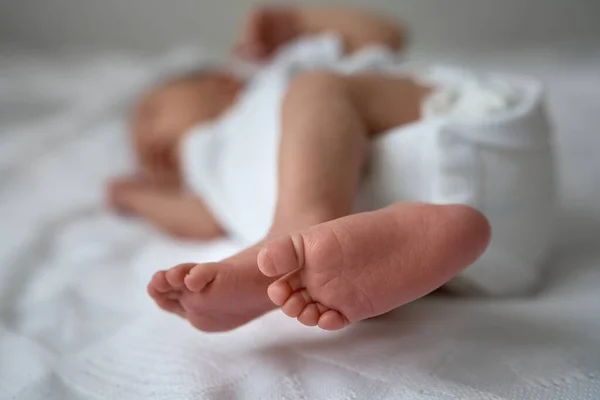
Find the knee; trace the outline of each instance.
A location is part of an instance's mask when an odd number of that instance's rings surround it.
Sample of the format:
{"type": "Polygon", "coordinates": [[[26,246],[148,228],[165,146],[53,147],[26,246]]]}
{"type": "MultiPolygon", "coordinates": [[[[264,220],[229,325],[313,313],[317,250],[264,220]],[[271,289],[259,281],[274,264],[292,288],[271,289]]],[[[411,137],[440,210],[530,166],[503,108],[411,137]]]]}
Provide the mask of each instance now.
{"type": "Polygon", "coordinates": [[[290,87],[298,89],[307,87],[316,88],[340,86],[345,81],[345,77],[342,75],[333,71],[325,70],[315,70],[302,73],[295,77],[292,81],[290,87]]]}

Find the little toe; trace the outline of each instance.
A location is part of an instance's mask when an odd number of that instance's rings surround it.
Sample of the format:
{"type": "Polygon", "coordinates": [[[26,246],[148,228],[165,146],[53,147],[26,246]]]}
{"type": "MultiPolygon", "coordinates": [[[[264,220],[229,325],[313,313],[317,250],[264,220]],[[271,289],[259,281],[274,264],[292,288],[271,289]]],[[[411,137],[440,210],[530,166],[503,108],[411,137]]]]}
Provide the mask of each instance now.
{"type": "Polygon", "coordinates": [[[198,292],[202,290],[216,278],[219,267],[219,263],[207,263],[195,265],[190,271],[188,275],[184,278],[185,285],[190,291],[194,292],[198,292]]]}
{"type": "Polygon", "coordinates": [[[149,283],[147,287],[147,291],[151,298],[155,300],[160,297],[164,296],[164,293],[159,292],[153,285],[152,283],[149,283]]]}
{"type": "Polygon", "coordinates": [[[304,244],[302,236],[299,234],[289,236],[285,236],[274,240],[266,244],[260,251],[257,257],[257,262],[259,270],[266,276],[271,277],[280,276],[294,271],[303,266],[304,260],[304,244]]]}
{"type": "Polygon", "coordinates": [[[288,316],[294,318],[299,317],[302,312],[311,300],[306,290],[302,290],[291,295],[288,300],[284,303],[282,307],[282,311],[288,316]]]}
{"type": "Polygon", "coordinates": [[[320,317],[318,321],[318,325],[321,329],[330,331],[334,331],[342,329],[346,327],[349,323],[348,319],[341,314],[337,311],[333,310],[328,310],[323,313],[320,317]]]}
{"type": "Polygon", "coordinates": [[[154,274],[149,285],[149,286],[153,287],[157,292],[164,293],[172,289],[172,287],[169,283],[166,278],[166,272],[164,271],[158,271],[158,272],[154,274]]]}
{"type": "Polygon", "coordinates": [[[184,284],[184,280],[186,276],[190,271],[194,267],[198,264],[188,263],[187,264],[183,264],[176,266],[172,268],[166,272],[166,280],[172,287],[177,288],[181,288],[184,284]]]}
{"type": "Polygon", "coordinates": [[[318,324],[319,318],[321,314],[316,304],[312,303],[307,305],[297,318],[300,323],[307,326],[315,326],[318,324]]]}

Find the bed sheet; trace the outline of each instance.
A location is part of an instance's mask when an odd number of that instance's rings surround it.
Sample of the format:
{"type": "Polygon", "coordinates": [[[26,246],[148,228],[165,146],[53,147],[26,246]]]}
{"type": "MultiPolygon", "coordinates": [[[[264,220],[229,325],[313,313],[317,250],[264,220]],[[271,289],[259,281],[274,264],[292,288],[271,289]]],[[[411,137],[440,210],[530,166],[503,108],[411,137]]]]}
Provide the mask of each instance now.
{"type": "Polygon", "coordinates": [[[133,94],[156,76],[165,60],[119,55],[41,54],[11,50],[0,52],[0,399],[141,399],[145,400],[206,399],[448,399],[473,400],[526,399],[600,399],[600,134],[600,53],[551,50],[486,54],[470,58],[469,65],[532,74],[547,82],[550,107],[557,125],[557,151],[561,184],[561,206],[556,247],[547,265],[547,276],[537,295],[519,299],[457,299],[430,297],[389,314],[334,334],[300,326],[276,312],[235,331],[217,335],[198,333],[182,320],[158,311],[145,294],[145,285],[153,271],[182,262],[214,260],[238,250],[239,244],[225,240],[201,244],[180,242],[167,238],[139,221],[114,216],[103,205],[103,185],[110,177],[131,168],[123,134],[125,106],[133,94]]]}

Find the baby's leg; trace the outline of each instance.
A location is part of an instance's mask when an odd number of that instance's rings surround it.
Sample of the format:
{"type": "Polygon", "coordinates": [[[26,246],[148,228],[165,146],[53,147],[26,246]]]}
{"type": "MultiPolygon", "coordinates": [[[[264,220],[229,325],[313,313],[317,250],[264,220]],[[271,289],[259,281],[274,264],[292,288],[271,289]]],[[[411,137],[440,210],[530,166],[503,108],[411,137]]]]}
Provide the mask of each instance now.
{"type": "MultiPolygon", "coordinates": [[[[280,143],[279,190],[274,222],[270,236],[286,233],[343,216],[350,212],[357,183],[366,152],[368,129],[355,106],[345,79],[329,73],[314,73],[302,76],[293,82],[284,101],[282,134],[280,143]]],[[[231,329],[249,321],[274,308],[267,295],[266,289],[273,280],[261,274],[257,266],[257,255],[261,247],[260,243],[217,264],[200,264],[190,270],[189,266],[176,267],[170,274],[160,273],[155,277],[150,292],[160,305],[165,293],[155,290],[170,277],[178,291],[192,290],[196,296],[181,296],[181,309],[186,310],[187,317],[197,328],[210,331],[231,329]],[[210,291],[199,292],[208,282],[212,282],[210,291]],[[182,275],[187,275],[184,287],[182,275]]]]}
{"type": "MultiPolygon", "coordinates": [[[[284,234],[344,216],[350,213],[361,171],[367,152],[367,144],[371,135],[389,127],[412,121],[418,117],[419,92],[414,84],[406,80],[395,80],[391,82],[369,75],[350,78],[327,72],[313,72],[299,77],[291,84],[284,103],[279,172],[279,191],[274,222],[269,236],[284,234]],[[396,101],[396,107],[389,101],[396,101]]],[[[275,280],[260,273],[257,266],[257,255],[262,245],[258,244],[220,263],[178,266],[166,273],[160,271],[150,284],[149,292],[164,308],[184,315],[199,329],[213,331],[232,329],[274,308],[266,293],[267,287],[275,280]]]]}
{"type": "MultiPolygon", "coordinates": [[[[348,216],[287,235],[280,236],[264,246],[258,257],[260,268],[266,275],[265,280],[274,282],[268,289],[268,295],[289,316],[294,317],[304,324],[330,330],[341,329],[349,323],[378,315],[426,295],[476,260],[486,247],[491,234],[485,216],[470,207],[451,205],[444,206],[402,203],[378,211],[348,216]]],[[[275,307],[266,297],[267,285],[256,277],[254,269],[227,263],[202,264],[186,264],[155,274],[147,289],[160,307],[188,319],[196,328],[206,331],[221,331],[235,328],[275,307]]]]}
{"type": "Polygon", "coordinates": [[[175,191],[162,190],[144,182],[133,179],[123,179],[112,183],[109,190],[109,201],[114,208],[142,217],[160,229],[174,236],[187,239],[210,239],[222,236],[223,232],[215,218],[211,214],[200,198],[175,191]]]}
{"type": "Polygon", "coordinates": [[[362,167],[367,155],[367,145],[370,137],[393,127],[412,122],[419,118],[420,101],[427,91],[409,79],[392,77],[379,74],[363,74],[348,77],[329,72],[314,72],[299,76],[291,86],[284,105],[282,135],[280,146],[279,191],[273,233],[281,233],[327,221],[347,215],[351,212],[362,167]]]}
{"type": "Polygon", "coordinates": [[[301,76],[292,83],[283,107],[282,126],[282,133],[280,145],[278,198],[272,231],[276,234],[313,225],[350,214],[360,174],[361,168],[365,160],[369,135],[369,128],[358,109],[346,78],[327,72],[316,72],[301,76]]]}

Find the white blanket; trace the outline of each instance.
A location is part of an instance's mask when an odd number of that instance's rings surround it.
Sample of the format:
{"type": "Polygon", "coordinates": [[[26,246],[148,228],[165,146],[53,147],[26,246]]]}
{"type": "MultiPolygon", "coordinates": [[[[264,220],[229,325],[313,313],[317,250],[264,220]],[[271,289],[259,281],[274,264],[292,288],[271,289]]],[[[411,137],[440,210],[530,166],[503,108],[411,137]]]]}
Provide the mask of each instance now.
{"type": "Polygon", "coordinates": [[[111,176],[129,168],[122,123],[125,100],[155,74],[158,61],[126,57],[35,56],[25,53],[5,52],[0,55],[0,281],[0,399],[379,399],[494,399],[591,399],[600,399],[600,165],[597,153],[600,146],[600,54],[574,53],[560,62],[555,53],[493,54],[478,64],[535,75],[548,83],[551,109],[558,125],[558,155],[562,185],[562,204],[557,245],[538,296],[508,300],[473,300],[430,297],[381,318],[364,322],[336,334],[305,328],[275,312],[234,332],[212,336],[197,332],[181,320],[157,310],[145,294],[145,284],[154,271],[185,261],[202,261],[220,258],[238,249],[239,244],[224,240],[203,244],[179,243],[160,235],[141,222],[115,217],[102,206],[102,185],[111,176]]]}

